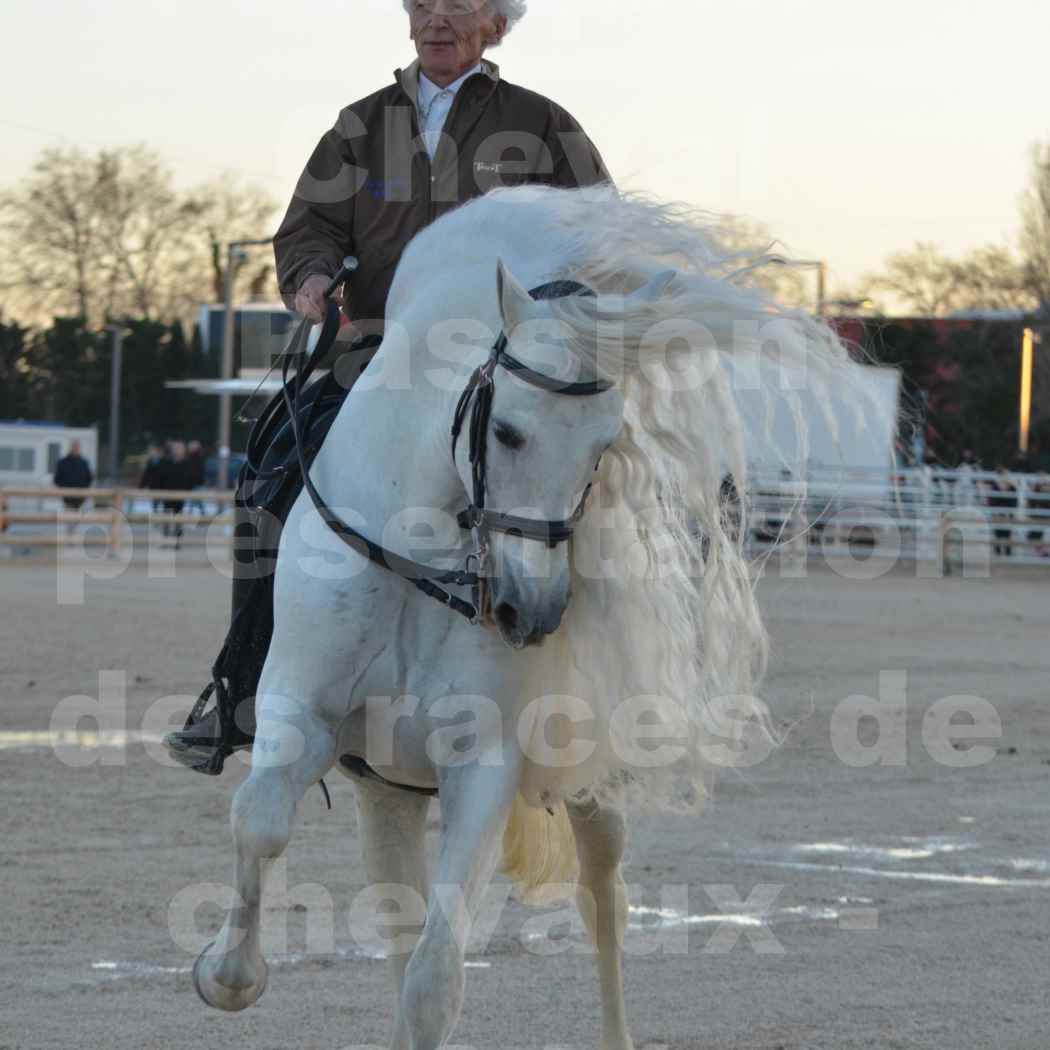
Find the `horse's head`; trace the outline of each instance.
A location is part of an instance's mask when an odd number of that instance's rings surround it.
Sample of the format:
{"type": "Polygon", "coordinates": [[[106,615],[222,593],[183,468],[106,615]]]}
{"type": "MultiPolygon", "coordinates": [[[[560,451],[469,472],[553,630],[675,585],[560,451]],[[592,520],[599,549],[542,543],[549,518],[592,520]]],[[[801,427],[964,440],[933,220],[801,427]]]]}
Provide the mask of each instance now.
{"type": "MultiPolygon", "coordinates": [[[[486,511],[500,516],[499,529],[488,532],[491,614],[506,643],[518,648],[537,643],[559,627],[570,596],[570,543],[565,541],[566,527],[545,534],[526,525],[518,528],[501,516],[512,516],[537,525],[552,523],[569,526],[582,508],[602,454],[617,440],[623,425],[623,397],[617,386],[592,372],[587,374],[586,356],[572,350],[569,340],[580,338],[553,317],[550,303],[535,300],[500,262],[497,281],[503,331],[507,338],[506,353],[526,368],[497,367],[486,435],[484,474],[486,511]],[[554,380],[554,390],[542,379],[554,380]]],[[[464,449],[456,458],[468,492],[473,491],[474,476],[464,449]]],[[[657,288],[640,294],[659,294],[657,288]]]]}

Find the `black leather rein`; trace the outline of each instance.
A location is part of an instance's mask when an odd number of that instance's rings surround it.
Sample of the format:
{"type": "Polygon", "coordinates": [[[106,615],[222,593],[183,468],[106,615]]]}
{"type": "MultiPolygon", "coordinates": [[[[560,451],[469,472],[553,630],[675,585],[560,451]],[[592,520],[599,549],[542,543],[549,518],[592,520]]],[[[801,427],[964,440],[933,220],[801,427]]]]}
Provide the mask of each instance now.
{"type": "MultiPolygon", "coordinates": [[[[488,533],[495,531],[547,542],[552,547],[569,539],[584,512],[590,485],[572,517],[561,521],[542,521],[486,510],[488,433],[494,390],[494,373],[498,365],[535,387],[565,396],[591,396],[610,390],[614,383],[604,380],[567,383],[531,369],[507,352],[508,342],[505,332],[500,334],[487,360],[473,372],[457,404],[451,431],[453,459],[469,408],[469,453],[472,476],[472,503],[458,518],[461,527],[472,529],[476,550],[468,556],[466,569],[442,572],[397,554],[368,539],[338,516],[324,501],[310,478],[305,459],[299,416],[303,379],[332,346],[338,331],[339,309],[329,301],[325,323],[309,364],[298,366],[293,377],[288,374],[294,359],[305,356],[306,338],[293,338],[294,350],[286,355],[282,370],[284,399],[288,409],[304,486],[324,523],[356,552],[415,585],[418,589],[477,624],[483,610],[488,551],[488,533]],[[473,602],[468,602],[447,591],[443,585],[471,587],[473,602]]],[[[572,281],[556,281],[532,290],[529,295],[538,300],[578,294],[593,297],[591,289],[572,281]]]]}

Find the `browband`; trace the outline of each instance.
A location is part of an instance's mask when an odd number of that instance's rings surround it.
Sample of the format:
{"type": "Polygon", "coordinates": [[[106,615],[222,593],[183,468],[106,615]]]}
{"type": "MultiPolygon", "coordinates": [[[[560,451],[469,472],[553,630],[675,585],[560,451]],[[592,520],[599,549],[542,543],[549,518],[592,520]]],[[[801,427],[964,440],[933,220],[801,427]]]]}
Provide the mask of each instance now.
{"type": "MultiPolygon", "coordinates": [[[[532,385],[550,392],[571,396],[591,396],[610,390],[614,385],[611,381],[599,379],[587,382],[565,382],[536,371],[523,363],[507,352],[508,340],[506,333],[502,331],[493,348],[493,356],[500,365],[532,385]]],[[[569,280],[551,281],[528,292],[534,300],[541,301],[578,295],[582,297],[596,297],[595,292],[583,284],[569,280]]]]}

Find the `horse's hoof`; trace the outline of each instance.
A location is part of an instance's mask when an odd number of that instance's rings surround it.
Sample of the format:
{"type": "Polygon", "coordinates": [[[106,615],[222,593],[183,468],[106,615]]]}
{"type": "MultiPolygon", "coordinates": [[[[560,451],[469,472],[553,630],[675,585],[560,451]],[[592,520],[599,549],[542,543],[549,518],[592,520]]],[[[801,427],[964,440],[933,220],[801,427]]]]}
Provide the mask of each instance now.
{"type": "Polygon", "coordinates": [[[202,966],[207,960],[207,954],[214,945],[214,940],[204,948],[195,962],[192,971],[193,986],[201,1000],[210,1007],[228,1012],[237,1012],[255,1004],[266,989],[268,977],[268,967],[263,959],[259,959],[261,974],[254,984],[244,989],[235,989],[224,986],[214,978],[202,972],[202,966]]]}

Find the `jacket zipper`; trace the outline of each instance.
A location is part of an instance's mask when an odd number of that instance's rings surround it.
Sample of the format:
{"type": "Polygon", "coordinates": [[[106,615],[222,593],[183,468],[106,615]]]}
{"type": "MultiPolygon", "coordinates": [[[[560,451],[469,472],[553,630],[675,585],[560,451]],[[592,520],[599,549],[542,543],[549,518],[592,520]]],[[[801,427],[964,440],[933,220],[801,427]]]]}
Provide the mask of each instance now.
{"type": "MultiPolygon", "coordinates": [[[[424,148],[422,152],[424,163],[426,167],[429,199],[429,218],[428,225],[437,219],[437,203],[434,198],[434,188],[436,184],[436,177],[433,164],[428,151],[424,148]]],[[[456,94],[442,130],[452,127],[463,105],[461,101],[464,95],[465,84],[456,94]]],[[[419,122],[419,114],[417,101],[412,99],[402,86],[402,93],[409,101],[411,109],[411,120],[415,138],[419,138],[422,133],[419,122]]],[[[457,170],[456,174],[458,179],[461,173],[457,170]]],[[[440,139],[437,149],[440,150],[440,139]]],[[[477,120],[481,116],[480,111],[477,120]]]]}

